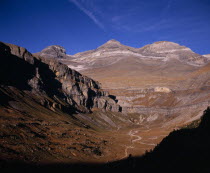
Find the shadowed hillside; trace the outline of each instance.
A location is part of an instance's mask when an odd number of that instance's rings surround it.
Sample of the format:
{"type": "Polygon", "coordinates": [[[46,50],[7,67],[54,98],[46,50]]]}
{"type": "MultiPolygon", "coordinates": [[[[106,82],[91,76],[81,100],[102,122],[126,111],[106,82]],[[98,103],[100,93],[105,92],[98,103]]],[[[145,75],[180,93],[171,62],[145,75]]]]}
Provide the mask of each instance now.
{"type": "Polygon", "coordinates": [[[209,166],[210,160],[210,108],[206,109],[199,125],[199,121],[193,123],[187,127],[176,131],[171,132],[167,137],[163,139],[161,143],[156,146],[153,151],[146,153],[143,157],[139,158],[130,158],[126,160],[112,164],[112,166],[121,169],[123,168],[135,172],[193,172],[210,172],[210,164],[209,166]],[[191,126],[194,127],[196,128],[191,128],[191,126]]]}
{"type": "Polygon", "coordinates": [[[122,172],[140,172],[144,173],[151,172],[155,172],[159,173],[164,172],[188,172],[195,173],[199,172],[206,173],[210,171],[210,167],[209,163],[210,159],[209,155],[210,153],[210,107],[205,111],[200,123],[201,124],[193,123],[193,126],[199,126],[195,128],[184,127],[183,129],[171,132],[153,151],[147,152],[144,156],[140,157],[133,157],[130,155],[127,159],[120,161],[109,163],[104,165],[100,164],[66,164],[62,163],[50,164],[34,165],[15,162],[9,163],[2,163],[2,170],[7,171],[21,170],[37,172],[38,171],[51,171],[53,170],[65,172],[69,172],[73,171],[78,172],[82,172],[86,171],[97,172],[103,170],[111,172],[121,171],[122,172]]]}

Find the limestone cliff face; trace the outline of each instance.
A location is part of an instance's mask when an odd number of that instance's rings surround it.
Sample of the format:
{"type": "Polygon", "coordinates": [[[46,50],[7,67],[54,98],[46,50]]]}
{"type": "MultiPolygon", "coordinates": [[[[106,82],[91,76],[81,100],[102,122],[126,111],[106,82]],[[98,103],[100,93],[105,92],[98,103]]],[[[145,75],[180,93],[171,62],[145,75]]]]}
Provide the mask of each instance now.
{"type": "Polygon", "coordinates": [[[89,112],[93,109],[101,109],[105,111],[113,111],[118,112],[120,108],[116,103],[116,101],[109,97],[109,94],[101,89],[99,83],[87,77],[82,75],[78,72],[69,68],[65,65],[51,58],[44,58],[39,56],[35,57],[24,48],[19,47],[11,44],[6,44],[1,42],[0,44],[1,58],[5,60],[1,65],[1,75],[2,75],[0,83],[3,88],[10,86],[15,87],[22,90],[26,90],[28,93],[37,95],[41,96],[36,100],[42,105],[49,108],[54,111],[57,109],[64,111],[71,112],[89,112]]]}
{"type": "Polygon", "coordinates": [[[41,61],[49,65],[50,70],[55,74],[55,78],[61,83],[63,93],[68,97],[70,96],[73,101],[74,102],[80,107],[86,107],[84,108],[90,110],[93,108],[97,108],[109,111],[113,111],[118,112],[119,110],[119,105],[117,105],[115,101],[109,97],[109,93],[101,89],[99,82],[92,80],[92,79],[82,75],[78,72],[69,68],[65,65],[53,59],[43,58],[41,58],[41,61]]]}

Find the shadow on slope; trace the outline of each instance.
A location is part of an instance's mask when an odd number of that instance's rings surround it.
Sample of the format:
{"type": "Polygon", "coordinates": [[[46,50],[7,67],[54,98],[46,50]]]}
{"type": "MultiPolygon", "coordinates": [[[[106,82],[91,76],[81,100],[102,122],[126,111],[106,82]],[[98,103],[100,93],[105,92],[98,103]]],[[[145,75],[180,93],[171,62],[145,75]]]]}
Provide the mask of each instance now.
{"type": "Polygon", "coordinates": [[[28,80],[32,78],[34,78],[33,77],[35,73],[35,69],[33,65],[24,60],[13,55],[8,53],[9,52],[11,51],[9,46],[3,45],[5,44],[0,43],[0,53],[1,51],[0,57],[1,61],[0,66],[0,84],[6,85],[9,86],[14,86],[21,90],[28,90],[32,88],[28,85],[28,80]],[[6,49],[7,49],[7,51],[3,50],[6,49]]]}
{"type": "Polygon", "coordinates": [[[70,172],[85,172],[89,171],[93,172],[105,170],[111,172],[149,172],[203,172],[210,172],[210,109],[209,107],[204,113],[200,125],[196,128],[188,129],[186,128],[179,130],[171,132],[169,136],[163,139],[163,141],[152,151],[147,153],[143,156],[134,158],[130,156],[128,159],[123,160],[110,163],[102,164],[79,164],[51,164],[35,165],[23,163],[7,162],[2,162],[1,169],[5,172],[11,172],[19,170],[22,172],[26,171],[41,172],[51,171],[70,172]]]}
{"type": "MultiPolygon", "coordinates": [[[[62,91],[62,84],[56,78],[55,74],[49,67],[49,65],[42,62],[30,56],[32,62],[25,60],[22,56],[21,58],[15,55],[11,54],[11,48],[3,43],[0,43],[0,53],[1,51],[0,57],[1,61],[0,66],[0,105],[7,105],[9,101],[14,100],[19,101],[14,99],[14,95],[11,95],[8,93],[3,92],[4,88],[8,88],[4,91],[9,90],[8,85],[14,87],[21,91],[31,91],[34,89],[36,90],[36,94],[39,95],[39,94],[46,95],[56,102],[57,100],[54,98],[58,98],[65,101],[66,97],[62,91]],[[31,80],[31,85],[30,83],[31,80]]],[[[62,107],[62,111],[69,114],[73,114],[80,111],[74,105],[76,104],[72,99],[73,105],[66,104],[62,107]]],[[[43,98],[42,97],[44,103],[44,96],[43,98]]],[[[23,100],[18,100],[21,101],[23,100]]]]}

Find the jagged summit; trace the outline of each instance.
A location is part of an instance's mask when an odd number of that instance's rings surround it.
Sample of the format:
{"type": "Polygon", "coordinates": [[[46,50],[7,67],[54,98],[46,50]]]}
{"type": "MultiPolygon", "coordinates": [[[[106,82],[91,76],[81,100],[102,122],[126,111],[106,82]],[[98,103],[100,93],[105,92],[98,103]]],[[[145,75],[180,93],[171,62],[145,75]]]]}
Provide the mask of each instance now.
{"type": "Polygon", "coordinates": [[[37,54],[41,56],[46,56],[52,58],[66,58],[66,49],[64,47],[57,45],[51,45],[53,46],[49,46],[44,49],[40,52],[37,54]]]}

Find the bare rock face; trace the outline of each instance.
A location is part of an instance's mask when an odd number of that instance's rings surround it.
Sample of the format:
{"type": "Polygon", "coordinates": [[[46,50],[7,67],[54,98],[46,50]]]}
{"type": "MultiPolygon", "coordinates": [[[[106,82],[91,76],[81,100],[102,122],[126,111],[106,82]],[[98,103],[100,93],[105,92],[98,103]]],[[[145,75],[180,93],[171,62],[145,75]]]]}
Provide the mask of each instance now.
{"type": "Polygon", "coordinates": [[[1,53],[4,53],[5,54],[9,52],[9,50],[11,54],[14,55],[15,55],[20,58],[25,60],[26,61],[31,64],[34,64],[34,58],[33,58],[31,53],[26,50],[25,48],[21,47],[11,44],[5,44],[9,46],[10,47],[5,47],[3,42],[0,42],[1,49],[1,53]]]}
{"type": "Polygon", "coordinates": [[[67,57],[65,48],[64,48],[61,46],[55,45],[51,45],[53,46],[49,46],[42,50],[41,52],[35,54],[42,56],[42,57],[55,58],[65,58],[67,57]]]}
{"type": "Polygon", "coordinates": [[[68,111],[77,112],[88,112],[95,108],[102,109],[105,111],[114,111],[118,112],[120,107],[115,103],[117,102],[110,98],[108,93],[102,90],[99,83],[87,77],[82,75],[78,72],[69,68],[65,65],[51,58],[41,58],[37,56],[37,58],[33,57],[26,49],[10,44],[6,44],[1,42],[0,45],[1,54],[1,58],[6,60],[5,64],[1,64],[1,74],[3,74],[0,82],[2,87],[12,86],[22,90],[27,90],[31,92],[36,95],[42,95],[42,97],[37,101],[41,104],[53,110],[56,108],[68,111]],[[9,74],[4,74],[6,70],[9,74]]]}
{"type": "Polygon", "coordinates": [[[52,59],[44,58],[43,57],[42,62],[49,64],[49,67],[53,72],[56,75],[56,79],[61,83],[62,87],[62,91],[68,96],[70,96],[77,105],[82,106],[89,109],[90,110],[93,108],[97,108],[109,111],[119,111],[119,105],[117,105],[115,101],[110,98],[109,97],[109,93],[102,90],[100,84],[96,81],[92,80],[92,79],[82,75],[76,71],[69,68],[65,65],[59,62],[52,59]]]}

